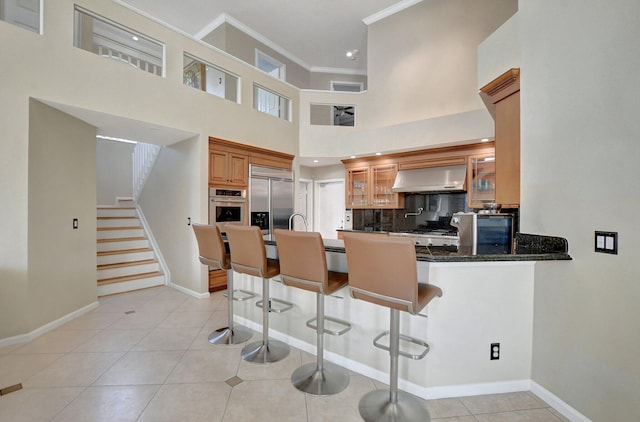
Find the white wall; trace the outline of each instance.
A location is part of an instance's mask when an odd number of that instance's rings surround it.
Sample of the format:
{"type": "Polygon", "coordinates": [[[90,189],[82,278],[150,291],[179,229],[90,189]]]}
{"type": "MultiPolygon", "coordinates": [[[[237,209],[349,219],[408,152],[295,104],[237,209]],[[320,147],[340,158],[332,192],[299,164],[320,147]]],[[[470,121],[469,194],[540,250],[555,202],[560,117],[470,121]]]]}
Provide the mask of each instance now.
{"type": "Polygon", "coordinates": [[[133,197],[132,181],[133,175],[132,155],[135,145],[128,143],[97,139],[97,205],[116,205],[116,197],[133,197]]]}
{"type": "Polygon", "coordinates": [[[300,154],[309,157],[347,157],[353,154],[373,154],[377,152],[394,152],[475,142],[494,135],[494,122],[478,95],[477,74],[477,46],[517,11],[517,0],[425,0],[390,17],[370,25],[368,29],[368,92],[352,96],[306,91],[301,92],[300,132],[300,154]],[[356,127],[309,126],[308,103],[351,104],[356,105],[356,127]]]}
{"type": "Polygon", "coordinates": [[[638,181],[640,86],[638,71],[640,67],[640,3],[636,0],[617,0],[613,2],[568,0],[562,2],[521,0],[519,18],[522,64],[521,93],[522,147],[522,196],[521,229],[526,232],[560,235],[567,238],[573,261],[569,263],[538,263],[536,267],[533,366],[533,379],[593,421],[636,421],[640,412],[638,393],[640,389],[640,337],[638,333],[640,286],[637,279],[640,272],[640,221],[637,217],[640,189],[638,181]],[[594,230],[619,231],[619,255],[594,253],[594,230]]]}
{"type": "MultiPolygon", "coordinates": [[[[128,123],[137,122],[141,125],[157,125],[199,135],[197,146],[199,154],[190,171],[189,189],[197,191],[179,211],[180,224],[186,225],[186,217],[204,221],[208,212],[207,137],[212,136],[297,155],[299,131],[296,108],[292,123],[253,110],[252,87],[255,82],[289,97],[297,105],[299,94],[296,88],[267,76],[242,62],[203,43],[197,42],[149,20],[113,2],[105,0],[60,0],[46,3],[43,9],[44,35],[37,34],[0,21],[0,39],[12,41],[0,43],[0,55],[3,59],[0,68],[0,131],[0,196],[3,204],[0,210],[0,339],[18,335],[32,330],[27,295],[38,282],[29,269],[31,252],[51,245],[47,240],[32,235],[29,213],[33,210],[29,198],[31,191],[30,122],[29,99],[34,98],[109,115],[128,118],[128,123]],[[155,76],[73,47],[73,4],[78,5],[166,43],[166,77],[155,76]],[[184,50],[241,76],[241,105],[184,86],[182,82],[182,67],[184,50]]],[[[201,271],[201,264],[196,261],[186,264],[192,257],[192,239],[185,236],[177,238],[171,249],[181,256],[175,258],[176,265],[192,265],[192,269],[179,269],[186,274],[201,271]]],[[[85,151],[84,159],[92,165],[92,174],[85,179],[93,182],[93,191],[78,191],[83,203],[90,202],[94,219],[96,200],[95,134],[94,130],[91,151],[85,151]]],[[[50,274],[47,289],[64,291],[63,277],[67,271],[78,270],[78,274],[85,274],[84,264],[76,258],[67,269],[50,274]]],[[[172,224],[164,225],[165,220],[173,219],[175,210],[168,209],[166,216],[158,216],[154,234],[157,238],[171,238],[174,228],[172,224]]],[[[69,303],[53,301],[47,304],[47,315],[58,315],[68,311],[69,303]]],[[[95,225],[91,236],[82,237],[85,251],[95,251],[95,225]]],[[[201,272],[201,282],[177,280],[205,288],[206,273],[201,272]]],[[[49,165],[55,167],[67,162],[54,154],[49,165]]],[[[66,182],[51,192],[74,189],[74,184],[66,182]]],[[[81,215],[81,230],[90,230],[81,215]]],[[[44,321],[44,314],[38,314],[38,321],[44,321]]],[[[95,260],[92,279],[95,284],[95,260]]]]}
{"type": "Polygon", "coordinates": [[[200,217],[193,212],[198,209],[200,188],[192,181],[198,177],[198,166],[200,159],[200,143],[198,137],[162,148],[147,182],[137,202],[141,208],[171,272],[171,282],[196,292],[203,293],[208,292],[208,278],[202,276],[207,268],[199,263],[197,244],[192,227],[188,225],[188,218],[197,223],[207,223],[209,219],[200,217]]]}

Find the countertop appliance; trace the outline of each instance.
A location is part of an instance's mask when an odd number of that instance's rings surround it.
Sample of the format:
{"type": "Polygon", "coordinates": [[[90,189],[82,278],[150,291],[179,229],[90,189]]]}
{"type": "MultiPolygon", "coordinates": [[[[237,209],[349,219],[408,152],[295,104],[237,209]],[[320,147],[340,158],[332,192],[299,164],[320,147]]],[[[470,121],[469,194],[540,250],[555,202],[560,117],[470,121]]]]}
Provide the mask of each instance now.
{"type": "Polygon", "coordinates": [[[414,230],[403,232],[390,232],[389,236],[409,238],[413,241],[416,246],[433,246],[440,247],[449,246],[458,248],[460,240],[458,232],[444,229],[437,229],[435,230],[414,230]]]}
{"type": "Polygon", "coordinates": [[[275,228],[287,229],[289,218],[293,213],[294,203],[294,191],[293,172],[289,170],[256,165],[251,164],[249,168],[250,175],[249,182],[249,207],[250,213],[249,224],[260,227],[264,235],[272,235],[275,228]]]}
{"type": "Polygon", "coordinates": [[[493,254],[512,254],[514,233],[514,219],[512,214],[498,213],[477,214],[472,212],[464,213],[454,213],[450,224],[458,229],[460,240],[460,250],[468,252],[472,255],[493,254]]]}
{"type": "Polygon", "coordinates": [[[246,196],[246,190],[240,189],[232,189],[211,187],[209,190],[209,224],[222,223],[245,224],[245,213],[247,197],[246,196]]]}

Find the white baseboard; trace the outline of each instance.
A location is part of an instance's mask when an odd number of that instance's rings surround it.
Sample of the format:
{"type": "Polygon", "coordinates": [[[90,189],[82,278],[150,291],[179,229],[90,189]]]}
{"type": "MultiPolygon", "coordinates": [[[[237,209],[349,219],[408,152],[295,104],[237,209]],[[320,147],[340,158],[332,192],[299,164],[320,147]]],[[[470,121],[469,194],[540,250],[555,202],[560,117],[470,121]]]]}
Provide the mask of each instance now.
{"type": "Polygon", "coordinates": [[[167,285],[179,291],[188,295],[196,298],[203,299],[210,297],[210,293],[208,292],[204,293],[200,293],[171,282],[170,281],[167,285]]]}
{"type": "Polygon", "coordinates": [[[557,411],[572,422],[591,422],[591,420],[586,417],[552,393],[534,381],[531,381],[531,391],[557,411]]]}
{"type": "Polygon", "coordinates": [[[100,303],[96,301],[64,316],[56,320],[42,326],[28,333],[2,339],[0,339],[0,347],[3,347],[31,341],[44,334],[49,332],[86,313],[98,307],[100,303]]]}
{"type": "MultiPolygon", "coordinates": [[[[527,379],[523,380],[514,380],[498,382],[458,385],[439,387],[425,387],[400,379],[398,382],[399,388],[416,396],[426,399],[433,399],[481,395],[523,391],[530,391],[531,381],[527,379]]],[[[383,383],[389,384],[389,372],[382,371],[332,352],[325,350],[324,355],[326,360],[360,374],[383,383]]],[[[316,346],[270,328],[270,337],[284,342],[292,346],[309,353],[315,355],[316,351],[316,346]]],[[[246,318],[235,315],[233,320],[246,327],[259,332],[262,332],[262,325],[246,318]]]]}

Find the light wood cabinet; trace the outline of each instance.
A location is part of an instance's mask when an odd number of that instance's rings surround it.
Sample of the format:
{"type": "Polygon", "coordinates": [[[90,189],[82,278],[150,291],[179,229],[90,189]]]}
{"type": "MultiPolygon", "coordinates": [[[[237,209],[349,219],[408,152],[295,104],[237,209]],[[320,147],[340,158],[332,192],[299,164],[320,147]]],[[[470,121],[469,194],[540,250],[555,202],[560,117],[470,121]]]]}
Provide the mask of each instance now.
{"type": "Polygon", "coordinates": [[[213,150],[209,152],[209,184],[219,186],[229,186],[246,187],[248,184],[248,156],[232,152],[213,150]]]}
{"type": "Polygon", "coordinates": [[[520,100],[519,69],[511,69],[481,89],[481,96],[495,120],[495,177],[496,183],[495,202],[505,207],[518,207],[520,200],[520,100]]]}
{"type": "Polygon", "coordinates": [[[211,293],[216,291],[223,290],[227,288],[227,274],[226,270],[213,270],[209,272],[209,292],[211,293]]]}
{"type": "Polygon", "coordinates": [[[294,156],[289,154],[264,149],[215,138],[209,138],[209,185],[217,187],[244,188],[248,188],[249,170],[249,164],[257,164],[280,168],[291,169],[294,156]]]}
{"type": "Polygon", "coordinates": [[[346,179],[345,202],[347,208],[370,208],[391,209],[404,207],[404,195],[392,192],[392,188],[398,171],[398,165],[394,163],[357,167],[346,168],[346,179]]]}

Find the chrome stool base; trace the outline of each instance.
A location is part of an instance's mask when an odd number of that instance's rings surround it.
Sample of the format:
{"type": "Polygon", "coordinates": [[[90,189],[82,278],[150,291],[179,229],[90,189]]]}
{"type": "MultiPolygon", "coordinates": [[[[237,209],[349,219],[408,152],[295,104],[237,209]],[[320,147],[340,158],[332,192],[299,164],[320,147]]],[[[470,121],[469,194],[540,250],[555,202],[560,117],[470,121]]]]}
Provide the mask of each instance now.
{"type": "Polygon", "coordinates": [[[242,349],[241,354],[242,359],[248,362],[255,363],[265,364],[279,361],[287,357],[290,351],[289,345],[277,340],[269,339],[267,343],[263,340],[251,343],[247,345],[242,349]]]}
{"type": "Polygon", "coordinates": [[[345,369],[330,363],[324,362],[323,368],[319,369],[317,363],[312,363],[306,364],[296,369],[291,376],[291,382],[300,391],[314,395],[318,395],[322,396],[335,394],[345,390],[349,383],[349,376],[345,369]]]}
{"type": "Polygon", "coordinates": [[[250,339],[253,335],[252,331],[243,327],[236,326],[232,330],[228,327],[224,327],[216,330],[210,333],[208,339],[211,344],[220,345],[232,345],[244,343],[250,339]]]}
{"type": "Polygon", "coordinates": [[[392,403],[389,390],[375,390],[362,397],[359,403],[359,411],[362,418],[367,422],[379,421],[380,422],[408,422],[412,421],[427,422],[431,421],[429,413],[421,403],[413,397],[398,390],[396,403],[392,403]]]}

